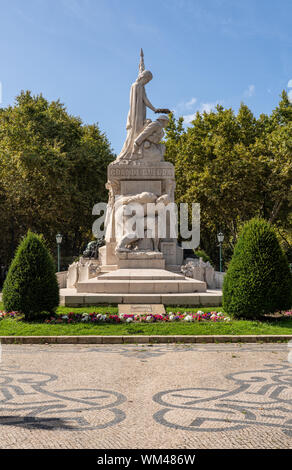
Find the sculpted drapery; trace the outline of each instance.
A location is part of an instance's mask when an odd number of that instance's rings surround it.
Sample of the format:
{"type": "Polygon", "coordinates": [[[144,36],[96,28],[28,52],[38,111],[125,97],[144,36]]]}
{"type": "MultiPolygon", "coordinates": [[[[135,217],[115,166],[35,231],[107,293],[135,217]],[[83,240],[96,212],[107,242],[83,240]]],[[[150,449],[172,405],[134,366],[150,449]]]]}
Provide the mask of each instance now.
{"type": "Polygon", "coordinates": [[[128,115],[126,128],[127,130],[127,137],[123,147],[117,159],[118,160],[129,158],[131,156],[135,139],[143,129],[147,123],[146,116],[146,107],[148,107],[155,112],[156,110],[147,97],[145,89],[145,84],[149,82],[152,78],[152,73],[149,71],[143,71],[138,77],[135,83],[131,86],[130,97],[130,107],[128,115]]]}

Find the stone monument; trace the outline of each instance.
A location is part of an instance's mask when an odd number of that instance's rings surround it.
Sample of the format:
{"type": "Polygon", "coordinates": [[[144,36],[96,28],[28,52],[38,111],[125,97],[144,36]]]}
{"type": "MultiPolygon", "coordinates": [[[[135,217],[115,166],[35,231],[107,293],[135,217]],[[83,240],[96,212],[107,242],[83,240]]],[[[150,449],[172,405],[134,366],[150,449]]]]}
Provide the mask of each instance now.
{"type": "MultiPolygon", "coordinates": [[[[155,268],[164,269],[165,267],[178,269],[182,263],[183,251],[178,246],[176,240],[168,238],[160,240],[153,233],[153,237],[141,237],[134,233],[116,234],[113,227],[119,227],[117,216],[121,218],[120,222],[125,224],[125,216],[119,208],[125,205],[138,203],[143,206],[144,212],[141,217],[149,216],[147,212],[147,204],[151,203],[157,205],[161,203],[167,206],[170,202],[174,202],[175,175],[173,164],[164,161],[165,146],[161,142],[164,135],[163,129],[168,125],[168,116],[162,114],[153,122],[145,116],[147,107],[156,113],[169,113],[169,109],[156,109],[147,98],[145,86],[153,77],[151,71],[145,70],[143,50],[141,50],[138,78],[131,87],[130,98],[130,107],[127,120],[127,136],[123,147],[115,162],[109,165],[107,187],[110,193],[106,223],[106,246],[100,250],[102,263],[105,267],[115,264],[120,268],[155,268]]],[[[158,227],[154,219],[152,225],[158,227]]]]}
{"type": "Polygon", "coordinates": [[[165,208],[165,214],[174,202],[175,178],[174,165],[164,160],[165,147],[161,142],[164,135],[164,129],[168,123],[168,109],[153,107],[146,94],[145,86],[153,78],[151,71],[145,70],[143,50],[141,51],[138,77],[131,87],[130,96],[130,107],[126,124],[127,136],[122,149],[115,161],[108,166],[108,180],[106,186],[109,196],[105,221],[106,232],[104,246],[100,248],[97,260],[83,258],[69,268],[67,287],[76,289],[77,294],[84,297],[90,294],[99,294],[101,301],[112,301],[115,295],[118,303],[155,303],[164,303],[163,295],[171,294],[172,298],[168,303],[191,303],[196,293],[206,292],[206,282],[185,276],[181,271],[183,260],[183,249],[178,245],[176,236],[171,230],[169,217],[165,216],[165,233],[163,237],[159,237],[157,209],[165,208]],[[136,215],[137,222],[134,228],[128,228],[132,213],[129,209],[139,205],[136,215]],[[148,107],[159,116],[154,122],[147,118],[146,111],[148,107]],[[151,223],[149,228],[149,218],[151,223]]]}

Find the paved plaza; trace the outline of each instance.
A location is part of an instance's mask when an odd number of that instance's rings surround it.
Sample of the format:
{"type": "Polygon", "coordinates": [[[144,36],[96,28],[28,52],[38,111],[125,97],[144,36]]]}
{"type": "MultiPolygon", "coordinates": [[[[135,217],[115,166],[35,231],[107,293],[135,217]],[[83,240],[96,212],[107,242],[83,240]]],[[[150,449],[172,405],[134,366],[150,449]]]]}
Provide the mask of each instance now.
{"type": "Polygon", "coordinates": [[[170,345],[2,345],[2,360],[0,364],[0,448],[84,448],[108,449],[127,448],[184,449],[209,448],[292,448],[292,365],[288,361],[288,344],[187,344],[170,345]]]}

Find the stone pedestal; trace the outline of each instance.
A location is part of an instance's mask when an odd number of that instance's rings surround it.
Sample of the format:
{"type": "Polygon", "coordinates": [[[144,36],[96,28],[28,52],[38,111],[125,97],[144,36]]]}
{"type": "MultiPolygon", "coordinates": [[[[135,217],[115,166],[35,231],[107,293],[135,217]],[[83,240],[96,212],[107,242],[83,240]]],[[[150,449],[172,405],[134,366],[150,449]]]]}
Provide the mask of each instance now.
{"type": "Polygon", "coordinates": [[[117,268],[117,257],[115,251],[116,243],[117,242],[114,241],[106,243],[106,245],[99,249],[99,259],[101,266],[116,266],[117,268]]]}
{"type": "MultiPolygon", "coordinates": [[[[146,237],[136,241],[136,248],[131,246],[123,251],[117,250],[117,242],[114,228],[110,239],[105,246],[99,249],[99,259],[100,269],[95,277],[87,275],[89,267],[85,264],[80,267],[78,277],[74,279],[77,293],[86,296],[90,295],[115,296],[120,295],[124,302],[129,299],[132,294],[134,301],[140,304],[143,299],[148,301],[152,299],[153,303],[158,302],[162,295],[177,295],[177,300],[173,297],[174,302],[182,301],[187,302],[186,298],[192,299],[194,295],[206,292],[206,283],[199,279],[191,279],[179,272],[183,261],[183,250],[178,245],[176,239],[170,238],[167,232],[169,222],[166,218],[166,232],[167,238],[161,239],[159,245],[159,251],[152,251],[153,240],[146,237]],[[139,300],[136,295],[140,295],[139,300]],[[149,295],[154,297],[148,298],[149,295]]],[[[108,186],[110,190],[112,199],[118,197],[138,196],[145,191],[159,196],[166,194],[170,201],[174,201],[174,168],[172,164],[167,162],[151,163],[151,166],[142,162],[134,164],[115,163],[108,166],[108,186]]],[[[110,223],[115,224],[115,211],[112,211],[113,216],[110,223]]]]}
{"type": "Polygon", "coordinates": [[[92,279],[77,283],[77,293],[95,293],[124,294],[176,294],[206,292],[206,284],[203,282],[187,278],[185,276],[162,269],[142,269],[130,268],[128,269],[122,269],[99,275],[96,279],[92,279]]]}
{"type": "Polygon", "coordinates": [[[125,269],[129,268],[138,269],[165,269],[165,260],[162,253],[156,252],[137,252],[133,252],[123,253],[119,253],[117,257],[118,257],[117,264],[118,268],[125,269]]]}
{"type": "MultiPolygon", "coordinates": [[[[137,161],[130,164],[120,163],[115,163],[108,166],[108,181],[115,190],[114,196],[127,196],[136,195],[145,192],[155,193],[158,197],[164,194],[168,195],[171,202],[174,202],[175,177],[174,166],[169,162],[162,161],[149,163],[137,161]]],[[[108,265],[115,264],[119,267],[161,268],[168,267],[179,270],[183,260],[183,250],[177,244],[177,240],[168,237],[170,234],[169,221],[166,217],[166,238],[160,241],[160,249],[162,256],[149,255],[142,259],[140,255],[133,255],[122,257],[119,255],[120,261],[116,259],[116,255],[114,252],[115,240],[108,244],[106,248],[102,249],[102,264],[108,265]],[[131,260],[137,259],[137,265],[131,260]],[[156,261],[163,258],[164,261],[156,261]],[[128,264],[124,260],[129,260],[128,264]],[[150,258],[153,262],[149,262],[150,258]]],[[[145,250],[150,240],[144,239],[138,243],[139,249],[145,250]]],[[[152,249],[148,247],[148,251],[152,249]]]]}

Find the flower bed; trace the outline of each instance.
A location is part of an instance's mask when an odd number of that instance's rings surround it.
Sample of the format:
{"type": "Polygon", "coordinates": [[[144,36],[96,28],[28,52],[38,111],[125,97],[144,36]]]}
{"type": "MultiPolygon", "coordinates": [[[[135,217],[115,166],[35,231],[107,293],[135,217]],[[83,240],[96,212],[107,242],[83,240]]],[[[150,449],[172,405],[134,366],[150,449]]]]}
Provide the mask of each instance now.
{"type": "Polygon", "coordinates": [[[183,313],[179,312],[173,313],[171,312],[167,314],[162,315],[148,314],[137,315],[123,314],[120,318],[128,323],[133,322],[145,322],[149,323],[154,322],[175,322],[179,321],[190,322],[194,322],[207,321],[211,322],[226,321],[230,321],[230,317],[226,316],[221,312],[205,312],[199,311],[194,313],[190,312],[185,312],[183,313]]]}
{"type": "MultiPolygon", "coordinates": [[[[199,311],[195,312],[176,312],[172,312],[161,315],[155,314],[141,314],[137,315],[131,314],[120,314],[122,315],[108,313],[102,314],[96,312],[88,313],[79,313],[71,312],[65,315],[56,315],[48,316],[44,312],[42,322],[48,324],[65,324],[88,323],[102,324],[107,323],[112,323],[116,324],[121,323],[158,323],[183,322],[187,323],[196,322],[227,322],[231,321],[230,317],[221,312],[212,311],[208,312],[199,311]]],[[[25,316],[17,312],[11,312],[7,313],[0,310],[0,320],[9,318],[16,320],[23,320],[25,316]]],[[[283,317],[292,317],[292,311],[282,312],[283,317]]]]}
{"type": "MultiPolygon", "coordinates": [[[[223,313],[214,311],[208,312],[199,311],[195,312],[187,312],[181,313],[181,312],[161,314],[141,314],[137,315],[131,314],[120,314],[122,315],[108,313],[102,314],[96,312],[90,313],[77,313],[71,312],[65,315],[54,315],[46,318],[43,322],[52,324],[65,323],[133,323],[131,322],[140,323],[169,322],[217,322],[230,321],[230,318],[223,313]]],[[[6,312],[0,312],[0,319],[9,318],[19,320],[23,319],[23,315],[16,312],[4,313],[6,312]]]]}

